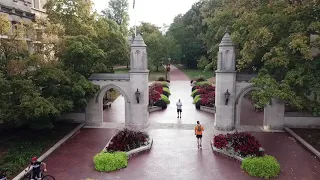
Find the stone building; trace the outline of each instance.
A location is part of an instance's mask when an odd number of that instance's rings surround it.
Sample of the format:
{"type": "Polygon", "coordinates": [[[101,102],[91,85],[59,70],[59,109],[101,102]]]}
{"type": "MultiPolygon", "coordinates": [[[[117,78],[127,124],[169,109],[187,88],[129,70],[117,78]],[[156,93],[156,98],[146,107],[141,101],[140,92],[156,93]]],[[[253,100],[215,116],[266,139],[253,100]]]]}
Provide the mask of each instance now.
{"type": "MultiPolygon", "coordinates": [[[[38,18],[44,17],[46,16],[45,11],[43,7],[47,0],[0,0],[0,14],[5,14],[9,17],[8,18],[11,23],[11,30],[13,31],[15,27],[15,25],[22,21],[26,22],[31,21],[29,22],[34,21],[38,18]]],[[[31,42],[30,37],[26,37],[29,51],[33,51],[35,46],[34,45],[35,42],[31,42]]],[[[8,38],[5,36],[0,34],[0,38],[8,38]]],[[[40,28],[38,32],[42,32],[40,28]]]]}

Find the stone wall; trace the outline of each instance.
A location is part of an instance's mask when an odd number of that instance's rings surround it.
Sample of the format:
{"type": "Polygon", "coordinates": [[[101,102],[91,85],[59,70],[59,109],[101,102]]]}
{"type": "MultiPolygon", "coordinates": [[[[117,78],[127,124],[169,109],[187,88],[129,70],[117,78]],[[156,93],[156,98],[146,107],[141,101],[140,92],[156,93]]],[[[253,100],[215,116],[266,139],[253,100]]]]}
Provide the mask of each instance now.
{"type": "Polygon", "coordinates": [[[307,113],[293,112],[286,112],[284,118],[284,126],[289,127],[320,127],[320,117],[316,117],[311,115],[312,114],[307,113]]]}

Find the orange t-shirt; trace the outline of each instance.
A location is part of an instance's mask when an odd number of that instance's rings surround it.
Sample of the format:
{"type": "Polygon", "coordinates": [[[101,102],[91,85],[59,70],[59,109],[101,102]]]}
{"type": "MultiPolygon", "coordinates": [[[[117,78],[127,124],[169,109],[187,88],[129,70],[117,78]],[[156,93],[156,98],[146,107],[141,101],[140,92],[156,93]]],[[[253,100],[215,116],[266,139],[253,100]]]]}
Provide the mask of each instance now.
{"type": "Polygon", "coordinates": [[[198,125],[194,127],[196,128],[195,129],[196,135],[202,135],[202,131],[204,131],[204,127],[201,125],[198,125]],[[200,126],[200,130],[201,129],[199,132],[199,126],[200,126]]]}

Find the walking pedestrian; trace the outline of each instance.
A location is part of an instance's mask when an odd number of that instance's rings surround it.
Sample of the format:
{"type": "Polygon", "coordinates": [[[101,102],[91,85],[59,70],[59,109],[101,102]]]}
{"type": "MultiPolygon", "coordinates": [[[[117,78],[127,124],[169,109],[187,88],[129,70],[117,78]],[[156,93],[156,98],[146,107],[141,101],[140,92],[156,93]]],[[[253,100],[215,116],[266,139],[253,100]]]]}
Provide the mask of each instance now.
{"type": "Polygon", "coordinates": [[[181,117],[179,118],[181,118],[182,107],[182,103],[180,99],[179,99],[177,103],[176,102],[178,116],[177,118],[181,117]]]}
{"type": "Polygon", "coordinates": [[[199,147],[202,148],[202,131],[204,131],[204,129],[203,124],[202,126],[198,120],[197,123],[197,124],[195,128],[195,134],[197,139],[198,149],[199,147]]]}

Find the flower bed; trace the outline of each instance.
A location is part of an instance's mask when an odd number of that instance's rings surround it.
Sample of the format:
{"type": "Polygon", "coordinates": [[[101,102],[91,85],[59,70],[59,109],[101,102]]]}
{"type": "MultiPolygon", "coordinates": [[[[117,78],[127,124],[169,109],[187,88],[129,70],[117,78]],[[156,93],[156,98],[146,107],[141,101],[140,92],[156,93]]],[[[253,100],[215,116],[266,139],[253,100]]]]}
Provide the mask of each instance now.
{"type": "Polygon", "coordinates": [[[280,165],[277,160],[273,157],[265,154],[264,150],[258,141],[255,137],[248,133],[243,132],[239,133],[238,132],[230,134],[221,134],[214,136],[212,143],[212,150],[219,153],[229,156],[238,160],[242,162],[241,168],[246,171],[249,175],[257,177],[265,178],[267,179],[273,177],[277,177],[280,172],[280,165]]]}
{"type": "Polygon", "coordinates": [[[207,81],[206,81],[201,77],[197,79],[192,81],[192,91],[191,95],[194,99],[193,102],[198,110],[202,106],[204,106],[213,108],[215,104],[215,86],[207,81]]]}
{"type": "Polygon", "coordinates": [[[149,87],[149,105],[152,106],[158,106],[162,108],[162,109],[166,109],[168,104],[170,103],[169,96],[171,95],[169,87],[169,83],[164,81],[154,81],[149,87]]]}
{"type": "Polygon", "coordinates": [[[110,142],[106,148],[106,151],[110,152],[123,151],[127,152],[133,149],[139,148],[139,147],[148,145],[149,141],[149,136],[147,133],[125,129],[123,130],[118,132],[110,141],[110,142]]]}
{"type": "Polygon", "coordinates": [[[244,158],[248,156],[262,156],[264,155],[264,151],[257,139],[249,133],[241,132],[240,133],[236,132],[237,133],[229,134],[229,133],[225,135],[224,134],[220,134],[216,136],[214,136],[213,143],[213,144],[216,148],[221,149],[231,154],[233,154],[241,157],[244,158]]]}
{"type": "Polygon", "coordinates": [[[93,159],[96,170],[101,171],[108,172],[113,171],[127,167],[128,163],[128,159],[135,154],[151,149],[152,144],[152,140],[147,133],[126,129],[120,131],[114,136],[110,140],[105,148],[99,153],[95,155],[93,159]]]}

